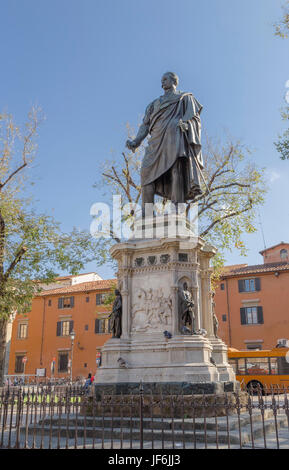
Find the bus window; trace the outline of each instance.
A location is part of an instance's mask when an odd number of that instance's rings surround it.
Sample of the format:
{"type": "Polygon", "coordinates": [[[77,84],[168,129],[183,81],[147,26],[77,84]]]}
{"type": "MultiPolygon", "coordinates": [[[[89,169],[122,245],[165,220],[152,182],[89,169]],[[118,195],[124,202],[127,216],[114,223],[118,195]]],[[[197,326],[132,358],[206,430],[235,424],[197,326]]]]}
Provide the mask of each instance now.
{"type": "Polygon", "coordinates": [[[282,375],[288,375],[289,373],[289,363],[287,362],[286,357],[282,356],[284,357],[278,357],[279,374],[282,375]]]}
{"type": "Polygon", "coordinates": [[[271,374],[276,375],[278,374],[278,358],[272,357],[270,357],[270,364],[271,374]]]}
{"type": "Polygon", "coordinates": [[[238,375],[245,375],[246,373],[246,368],[245,359],[243,358],[239,358],[238,361],[238,375]]]}
{"type": "Polygon", "coordinates": [[[269,375],[269,358],[264,357],[260,358],[249,357],[248,359],[247,357],[247,374],[250,375],[269,375]]]}

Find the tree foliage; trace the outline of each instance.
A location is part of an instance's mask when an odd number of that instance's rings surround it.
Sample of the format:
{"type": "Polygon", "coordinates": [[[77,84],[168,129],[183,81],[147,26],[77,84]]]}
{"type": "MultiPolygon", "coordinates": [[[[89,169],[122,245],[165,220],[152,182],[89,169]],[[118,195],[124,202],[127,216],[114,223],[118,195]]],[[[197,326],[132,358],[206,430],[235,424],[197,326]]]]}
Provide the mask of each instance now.
{"type": "MultiPolygon", "coordinates": [[[[36,155],[37,147],[36,141],[38,128],[42,120],[41,110],[33,108],[28,115],[28,119],[22,130],[15,124],[12,116],[6,113],[0,114],[0,281],[0,317],[10,316],[13,311],[19,312],[28,310],[36,289],[40,289],[40,284],[48,282],[55,278],[60,270],[65,270],[73,274],[84,268],[86,263],[96,258],[96,243],[88,232],[75,229],[70,233],[62,233],[60,225],[50,215],[42,214],[36,214],[33,209],[32,200],[23,196],[23,191],[27,177],[27,169],[31,164],[36,155]]],[[[98,263],[105,262],[104,258],[98,257],[98,263]]]]}
{"type": "MultiPolygon", "coordinates": [[[[275,26],[275,35],[276,35],[282,38],[288,38],[289,28],[289,0],[287,0],[283,6],[283,14],[281,19],[275,26]]],[[[280,158],[283,160],[289,159],[289,128],[287,128],[282,135],[278,135],[278,141],[274,143],[276,148],[280,155],[280,158]]],[[[281,112],[281,116],[283,121],[285,121],[288,125],[289,119],[289,106],[286,106],[281,112]]],[[[286,98],[287,103],[289,103],[289,91],[287,91],[286,98]]]]}
{"type": "MultiPolygon", "coordinates": [[[[275,146],[280,155],[280,158],[283,160],[289,159],[289,128],[287,129],[286,129],[282,135],[279,135],[279,139],[276,143],[275,141],[275,146]]],[[[289,106],[287,106],[287,108],[281,112],[282,120],[289,123],[289,106]]]]}
{"type": "Polygon", "coordinates": [[[87,262],[97,259],[98,263],[105,262],[104,253],[97,253],[97,243],[88,232],[75,229],[70,233],[62,233],[60,225],[50,215],[42,214],[37,214],[33,208],[33,200],[25,195],[28,184],[28,170],[37,153],[37,132],[42,119],[41,110],[33,108],[29,113],[27,121],[22,128],[15,124],[13,116],[5,112],[0,115],[0,382],[3,378],[3,366],[5,354],[7,324],[9,319],[15,312],[24,313],[30,310],[32,300],[36,292],[41,291],[41,284],[49,283],[57,276],[59,271],[64,270],[74,274],[84,268],[87,262]]]}
{"type": "Polygon", "coordinates": [[[282,17],[279,22],[274,25],[275,29],[275,35],[280,37],[283,38],[288,38],[289,28],[289,0],[287,0],[283,6],[282,8],[283,12],[282,17]]]}

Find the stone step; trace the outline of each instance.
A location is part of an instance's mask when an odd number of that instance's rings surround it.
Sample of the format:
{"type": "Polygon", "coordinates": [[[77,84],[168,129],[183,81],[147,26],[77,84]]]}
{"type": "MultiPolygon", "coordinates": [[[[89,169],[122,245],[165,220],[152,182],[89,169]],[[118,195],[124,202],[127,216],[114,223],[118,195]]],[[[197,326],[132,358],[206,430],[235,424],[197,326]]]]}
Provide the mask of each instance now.
{"type": "MultiPolygon", "coordinates": [[[[63,425],[58,426],[55,422],[48,426],[44,419],[43,423],[29,426],[28,431],[29,435],[44,436],[50,435],[56,437],[73,439],[77,436],[78,439],[86,437],[86,439],[123,440],[140,440],[140,431],[138,427],[115,427],[111,428],[107,427],[86,425],[86,427],[82,426],[69,426],[63,425]]],[[[149,429],[144,427],[143,432],[143,440],[146,442],[159,441],[181,443],[192,443],[196,442],[203,443],[213,443],[228,444],[228,443],[238,445],[240,442],[239,428],[230,429],[228,434],[227,429],[221,429],[218,424],[218,434],[215,429],[206,427],[206,433],[204,429],[194,427],[196,431],[185,429],[183,430],[178,428],[170,429],[161,428],[149,429]]],[[[265,428],[265,435],[269,435],[275,432],[276,426],[274,417],[270,417],[265,420],[264,427],[260,420],[255,420],[253,427],[253,439],[263,438],[265,428]]],[[[242,446],[251,442],[251,422],[247,423],[243,422],[241,428],[241,434],[242,446]]],[[[287,419],[285,415],[277,417],[277,428],[287,426],[287,419]]],[[[21,433],[25,433],[25,428],[21,428],[21,433]]]]}
{"type": "MultiPolygon", "coordinates": [[[[158,429],[160,428],[168,430],[172,429],[181,430],[204,429],[205,424],[207,430],[215,430],[217,423],[218,430],[222,431],[238,429],[239,425],[238,416],[228,416],[228,423],[226,417],[208,418],[205,420],[202,418],[190,419],[164,418],[143,418],[143,425],[144,429],[158,429]]],[[[93,418],[92,416],[70,415],[68,418],[64,415],[61,416],[55,415],[51,418],[47,417],[38,421],[38,425],[51,426],[63,426],[76,427],[84,427],[84,422],[89,427],[97,426],[106,428],[117,427],[139,427],[140,418],[131,417],[101,417],[97,416],[93,418]]],[[[262,417],[260,412],[253,412],[251,419],[248,413],[243,413],[240,417],[240,426],[242,427],[248,424],[262,421],[262,417]]],[[[264,420],[274,416],[272,410],[264,410],[264,420]]]]}

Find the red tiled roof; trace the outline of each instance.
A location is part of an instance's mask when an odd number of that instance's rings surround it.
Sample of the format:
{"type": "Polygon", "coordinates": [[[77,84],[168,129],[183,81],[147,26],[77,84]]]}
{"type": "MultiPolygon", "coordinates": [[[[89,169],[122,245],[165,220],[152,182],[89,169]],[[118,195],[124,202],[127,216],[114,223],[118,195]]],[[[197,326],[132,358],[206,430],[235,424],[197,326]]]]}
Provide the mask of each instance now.
{"type": "Polygon", "coordinates": [[[289,263],[287,262],[275,262],[273,263],[269,263],[258,265],[254,265],[248,266],[238,267],[234,269],[234,266],[230,267],[233,269],[229,270],[226,270],[222,275],[222,277],[227,277],[239,275],[245,274],[243,275],[254,273],[264,273],[269,272],[284,271],[289,270],[289,263]]]}
{"type": "Polygon", "coordinates": [[[238,264],[234,265],[231,265],[225,266],[222,268],[222,272],[226,273],[228,272],[232,272],[230,271],[235,270],[243,267],[247,267],[249,265],[247,264],[238,264]]]}
{"type": "Polygon", "coordinates": [[[59,294],[65,294],[83,292],[87,292],[95,290],[109,289],[118,283],[116,279],[110,279],[108,280],[104,280],[94,281],[72,285],[57,288],[49,290],[44,290],[36,295],[39,296],[49,296],[59,294]]]}

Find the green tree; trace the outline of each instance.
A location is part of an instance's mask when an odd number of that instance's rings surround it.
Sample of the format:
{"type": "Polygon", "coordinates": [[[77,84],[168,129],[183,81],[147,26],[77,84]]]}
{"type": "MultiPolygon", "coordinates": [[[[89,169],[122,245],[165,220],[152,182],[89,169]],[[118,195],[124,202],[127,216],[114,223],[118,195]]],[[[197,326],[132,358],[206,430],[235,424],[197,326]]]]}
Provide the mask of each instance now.
{"type": "MultiPolygon", "coordinates": [[[[216,267],[221,266],[224,261],[223,251],[237,248],[242,255],[246,255],[246,248],[242,238],[244,234],[256,232],[256,217],[258,207],[263,204],[266,191],[266,184],[264,176],[264,170],[260,168],[252,161],[251,154],[241,143],[230,140],[224,145],[216,144],[207,140],[203,151],[204,165],[203,173],[207,184],[202,186],[203,194],[197,199],[198,205],[198,211],[199,235],[217,247],[219,251],[214,260],[216,267]]],[[[95,184],[99,189],[101,182],[105,190],[105,195],[120,194],[122,199],[122,207],[129,202],[132,209],[130,214],[124,214],[123,219],[134,216],[134,204],[139,203],[141,195],[140,176],[140,167],[144,149],[143,145],[134,153],[122,153],[122,157],[115,161],[110,160],[104,163],[102,170],[102,179],[95,184]]],[[[108,249],[115,241],[119,241],[111,229],[110,233],[111,239],[100,239],[99,244],[104,249],[108,249]]],[[[129,129],[129,139],[133,132],[129,129]]]]}
{"type": "MultiPolygon", "coordinates": [[[[275,27],[275,35],[276,35],[282,38],[288,38],[289,28],[289,0],[287,0],[283,6],[283,13],[282,17],[278,23],[274,25],[275,27]]],[[[274,143],[276,148],[280,155],[280,158],[283,160],[289,159],[289,127],[283,134],[278,136],[278,141],[274,143]]],[[[282,119],[285,123],[289,123],[289,106],[286,106],[281,112],[282,119]]],[[[289,103],[289,89],[287,92],[286,99],[287,103],[289,103]]]]}
{"type": "Polygon", "coordinates": [[[16,125],[12,116],[7,113],[0,114],[0,384],[3,381],[7,326],[9,320],[14,313],[24,313],[30,310],[32,300],[35,294],[41,290],[41,284],[50,283],[58,274],[58,270],[65,270],[75,274],[85,267],[86,263],[96,258],[99,264],[105,261],[101,253],[97,253],[97,244],[87,232],[75,229],[70,233],[62,233],[60,226],[50,215],[34,213],[32,199],[24,195],[29,183],[27,171],[36,156],[37,150],[36,142],[39,125],[42,120],[40,110],[34,108],[30,111],[26,124],[21,128],[16,125]]]}

